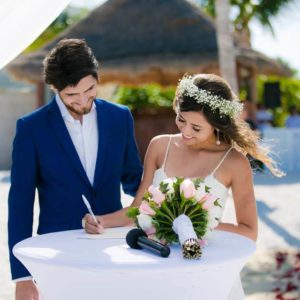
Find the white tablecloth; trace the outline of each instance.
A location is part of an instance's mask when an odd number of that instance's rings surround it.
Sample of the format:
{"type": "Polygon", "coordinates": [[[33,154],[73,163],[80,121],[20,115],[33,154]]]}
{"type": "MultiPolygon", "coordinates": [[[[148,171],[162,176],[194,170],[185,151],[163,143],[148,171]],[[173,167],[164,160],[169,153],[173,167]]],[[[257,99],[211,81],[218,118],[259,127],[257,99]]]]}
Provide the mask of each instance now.
{"type": "MultiPolygon", "coordinates": [[[[14,249],[14,254],[26,267],[34,277],[45,300],[102,299],[112,300],[117,299],[131,300],[138,299],[148,300],[161,298],[176,300],[196,299],[219,300],[226,299],[231,288],[248,257],[255,251],[255,243],[245,237],[227,232],[215,231],[213,238],[203,250],[203,257],[199,260],[186,260],[182,258],[181,250],[178,245],[171,245],[171,255],[167,258],[163,258],[145,250],[130,249],[123,238],[90,239],[82,230],[74,230],[37,236],[23,241],[17,244],[14,249]]],[[[121,235],[126,236],[124,229],[113,229],[123,231],[121,235]]]]}

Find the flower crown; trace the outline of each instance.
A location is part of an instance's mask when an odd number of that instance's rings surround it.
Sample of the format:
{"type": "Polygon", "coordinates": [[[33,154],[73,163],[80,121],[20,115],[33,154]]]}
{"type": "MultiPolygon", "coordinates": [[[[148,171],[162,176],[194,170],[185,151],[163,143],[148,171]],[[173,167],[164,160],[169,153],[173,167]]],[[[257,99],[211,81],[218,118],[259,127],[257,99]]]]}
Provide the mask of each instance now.
{"type": "Polygon", "coordinates": [[[181,95],[185,95],[190,97],[194,99],[198,103],[206,105],[210,107],[214,111],[218,109],[221,115],[226,115],[233,119],[239,116],[243,108],[243,104],[236,101],[237,100],[230,101],[223,98],[219,96],[213,94],[209,91],[203,89],[199,89],[194,83],[194,78],[191,76],[184,76],[180,81],[177,90],[181,95]]]}

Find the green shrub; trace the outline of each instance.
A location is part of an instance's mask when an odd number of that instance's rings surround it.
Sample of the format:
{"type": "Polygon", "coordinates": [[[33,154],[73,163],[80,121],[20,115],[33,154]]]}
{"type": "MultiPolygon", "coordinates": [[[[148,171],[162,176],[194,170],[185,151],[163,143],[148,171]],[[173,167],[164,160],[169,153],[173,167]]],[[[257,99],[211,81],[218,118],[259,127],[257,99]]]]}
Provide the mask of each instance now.
{"type": "Polygon", "coordinates": [[[146,85],[129,87],[127,86],[120,86],[116,91],[113,97],[113,101],[127,106],[133,110],[142,108],[165,107],[172,107],[172,103],[174,98],[175,92],[175,87],[162,87],[157,84],[144,84],[146,85]]]}

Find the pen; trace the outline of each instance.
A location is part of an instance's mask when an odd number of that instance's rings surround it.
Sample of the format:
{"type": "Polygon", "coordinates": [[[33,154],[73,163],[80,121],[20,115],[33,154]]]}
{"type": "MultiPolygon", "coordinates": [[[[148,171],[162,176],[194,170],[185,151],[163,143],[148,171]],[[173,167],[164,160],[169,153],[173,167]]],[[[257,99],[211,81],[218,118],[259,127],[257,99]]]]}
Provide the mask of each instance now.
{"type": "Polygon", "coordinates": [[[90,204],[85,196],[82,194],[82,199],[86,206],[90,214],[96,223],[98,223],[98,222],[91,208],[90,204]]]}

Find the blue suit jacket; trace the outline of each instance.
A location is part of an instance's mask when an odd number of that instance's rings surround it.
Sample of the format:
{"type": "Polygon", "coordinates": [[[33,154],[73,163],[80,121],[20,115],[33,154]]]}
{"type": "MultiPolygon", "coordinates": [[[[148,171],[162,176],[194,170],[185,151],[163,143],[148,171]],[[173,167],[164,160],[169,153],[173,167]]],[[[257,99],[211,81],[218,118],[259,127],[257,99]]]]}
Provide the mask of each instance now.
{"type": "Polygon", "coordinates": [[[81,220],[87,211],[80,195],[85,194],[90,203],[95,214],[106,214],[121,209],[120,194],[120,184],[122,184],[124,192],[134,196],[141,180],[142,168],[135,141],[132,116],[127,108],[101,100],[95,100],[98,122],[99,139],[97,159],[93,186],[89,181],[78,156],[55,100],[54,98],[51,103],[17,121],[17,130],[13,146],[13,161],[11,173],[11,186],[9,194],[9,212],[8,227],[11,269],[13,279],[30,275],[21,263],[12,255],[12,248],[18,242],[32,235],[34,196],[37,187],[40,209],[38,234],[81,228],[81,220]]]}

